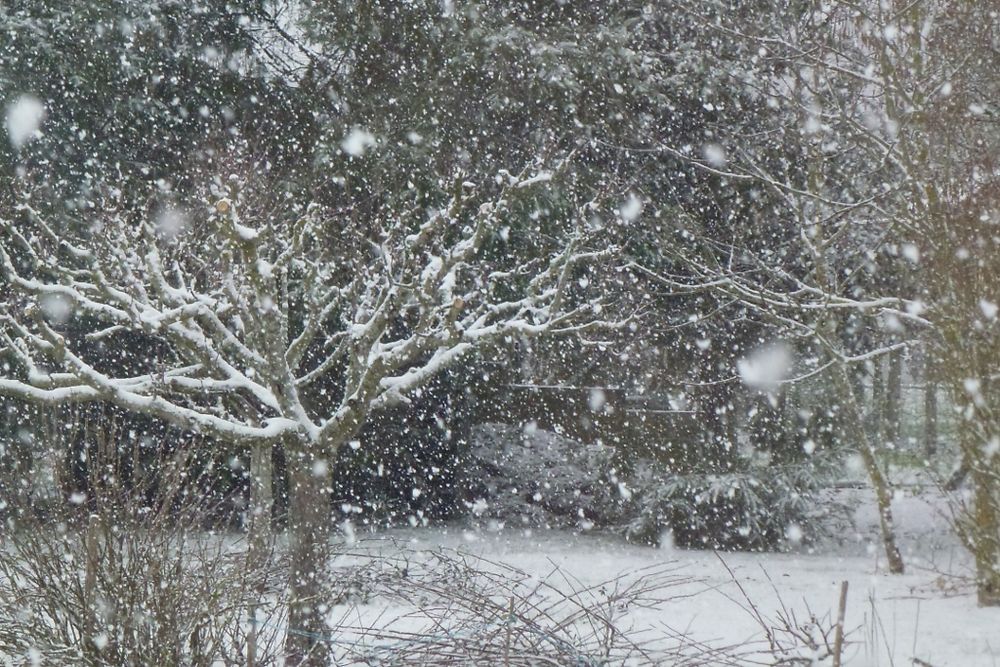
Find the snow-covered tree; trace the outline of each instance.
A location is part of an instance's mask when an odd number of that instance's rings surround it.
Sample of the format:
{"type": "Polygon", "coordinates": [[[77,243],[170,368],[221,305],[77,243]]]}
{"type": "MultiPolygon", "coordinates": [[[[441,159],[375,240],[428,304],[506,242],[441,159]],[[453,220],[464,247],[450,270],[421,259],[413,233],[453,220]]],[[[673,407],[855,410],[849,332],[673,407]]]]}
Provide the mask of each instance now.
{"type": "Polygon", "coordinates": [[[0,260],[7,308],[2,315],[2,395],[33,403],[52,404],[103,401],[210,436],[220,443],[246,443],[260,452],[279,442],[285,446],[290,480],[291,604],[287,654],[290,664],[322,663],[324,618],[315,600],[329,536],[329,475],[337,450],[348,445],[371,414],[398,403],[475,347],[517,337],[585,331],[606,325],[601,302],[571,293],[573,271],[583,263],[600,262],[614,252],[589,225],[595,202],[580,202],[574,215],[550,222],[549,235],[535,235],[530,257],[509,251],[515,244],[505,222],[513,206],[541,195],[564,162],[473,181],[460,174],[451,180],[449,199],[354,223],[329,208],[287,206],[288,211],[257,210],[245,203],[238,177],[217,180],[212,202],[179,225],[175,215],[155,217],[116,207],[112,194],[76,223],[77,232],[46,219],[26,196],[0,219],[0,260]],[[125,335],[139,335],[145,340],[142,372],[129,371],[118,354],[125,335]]]}
{"type": "Polygon", "coordinates": [[[306,155],[302,144],[309,117],[296,111],[302,91],[291,88],[292,81],[271,75],[262,51],[278,38],[251,19],[270,3],[259,0],[202,0],[186,3],[158,0],[42,0],[2,4],[0,17],[6,36],[0,47],[0,103],[8,111],[20,103],[36,106],[43,129],[27,137],[15,143],[0,142],[0,171],[3,175],[2,191],[8,195],[18,169],[45,165],[44,183],[50,192],[44,205],[56,211],[86,207],[89,197],[106,182],[144,197],[146,185],[158,181],[176,194],[197,186],[199,169],[210,168],[218,138],[238,136],[268,152],[272,163],[288,168],[306,155]]]}
{"type": "Polygon", "coordinates": [[[716,159],[706,152],[701,167],[733,183],[750,183],[772,201],[723,239],[685,223],[677,247],[687,275],[670,281],[677,287],[714,291],[722,300],[746,306],[778,334],[808,341],[817,352],[804,373],[827,373],[839,392],[838,409],[852,446],[857,447],[875,489],[882,515],[885,544],[891,568],[899,571],[903,564],[893,544],[890,505],[892,491],[878,458],[885,443],[865,429],[864,390],[854,369],[920,344],[948,371],[958,404],[965,405],[968,439],[961,447],[976,474],[975,515],[966,534],[978,560],[980,602],[995,604],[1000,536],[997,496],[996,420],[984,389],[996,374],[995,295],[990,267],[995,245],[995,170],[981,159],[996,145],[996,112],[989,106],[997,91],[996,10],[978,3],[944,0],[928,2],[806,3],[798,11],[780,15],[758,14],[745,21],[697,8],[706,35],[748,56],[729,66],[733,81],[767,102],[769,129],[751,141],[742,132],[720,129],[716,159]],[[761,233],[768,227],[786,231],[781,237],[761,233]]]}

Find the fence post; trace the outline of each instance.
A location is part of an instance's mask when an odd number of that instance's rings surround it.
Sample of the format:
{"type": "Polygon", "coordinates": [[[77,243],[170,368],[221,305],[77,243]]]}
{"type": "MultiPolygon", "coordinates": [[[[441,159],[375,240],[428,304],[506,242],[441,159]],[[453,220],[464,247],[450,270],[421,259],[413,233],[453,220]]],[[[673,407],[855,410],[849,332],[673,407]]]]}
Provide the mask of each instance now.
{"type": "Polygon", "coordinates": [[[844,625],[846,610],[846,604],[848,588],[848,581],[844,580],[841,585],[837,621],[835,629],[835,634],[833,652],[833,667],[841,667],[844,633],[844,625]]]}

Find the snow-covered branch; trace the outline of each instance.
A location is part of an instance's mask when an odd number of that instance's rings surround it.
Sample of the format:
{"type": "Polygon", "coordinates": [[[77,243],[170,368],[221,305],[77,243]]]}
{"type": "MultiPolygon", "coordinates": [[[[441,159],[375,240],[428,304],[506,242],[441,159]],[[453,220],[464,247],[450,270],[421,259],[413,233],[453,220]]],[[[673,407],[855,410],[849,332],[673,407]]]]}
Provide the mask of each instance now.
{"type": "Polygon", "coordinates": [[[475,347],[517,336],[580,333],[606,326],[601,306],[573,301],[567,289],[578,266],[606,261],[616,250],[594,240],[584,223],[587,207],[555,224],[565,235],[531,245],[533,256],[507,256],[496,247],[505,243],[512,201],[538,195],[561,171],[535,166],[516,175],[506,172],[480,184],[456,175],[449,200],[437,207],[412,207],[365,230],[314,206],[285,227],[256,218],[234,189],[218,196],[199,222],[212,232],[195,243],[161,236],[152,221],[128,222],[112,206],[101,212],[101,235],[71,234],[45,221],[35,210],[24,206],[16,220],[0,220],[0,263],[4,288],[14,295],[0,323],[0,352],[9,362],[1,373],[0,393],[43,403],[102,400],[228,441],[273,440],[291,434],[321,447],[336,446],[358,429],[371,411],[396,403],[475,347]]]}

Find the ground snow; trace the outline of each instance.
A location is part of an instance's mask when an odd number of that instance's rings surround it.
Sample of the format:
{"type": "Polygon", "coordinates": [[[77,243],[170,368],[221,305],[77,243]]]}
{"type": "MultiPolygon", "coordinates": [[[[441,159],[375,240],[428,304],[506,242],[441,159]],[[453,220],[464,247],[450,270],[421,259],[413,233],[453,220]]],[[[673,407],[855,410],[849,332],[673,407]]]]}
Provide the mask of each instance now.
{"type": "MultiPolygon", "coordinates": [[[[940,498],[902,497],[894,504],[900,535],[900,544],[908,563],[907,575],[888,575],[878,539],[875,510],[868,490],[844,490],[845,500],[856,504],[856,531],[843,533],[837,542],[782,554],[716,553],[630,545],[613,536],[565,531],[533,531],[473,532],[460,528],[435,528],[393,531],[362,542],[369,551],[399,552],[401,542],[411,551],[453,549],[512,565],[528,573],[546,574],[556,567],[587,585],[597,584],[620,572],[631,572],[673,561],[692,581],[670,591],[675,598],[651,608],[629,611],[629,621],[637,627],[683,629],[697,639],[720,646],[762,641],[762,627],[745,608],[747,604],[730,573],[730,569],[764,618],[774,622],[783,608],[806,620],[811,613],[835,616],[841,581],[849,582],[846,622],[849,646],[845,652],[845,665],[867,667],[920,664],[972,667],[1000,664],[1000,609],[978,609],[972,584],[970,558],[948,531],[947,514],[940,498]]],[[[371,611],[391,616],[398,611],[371,601],[371,611]]]]}

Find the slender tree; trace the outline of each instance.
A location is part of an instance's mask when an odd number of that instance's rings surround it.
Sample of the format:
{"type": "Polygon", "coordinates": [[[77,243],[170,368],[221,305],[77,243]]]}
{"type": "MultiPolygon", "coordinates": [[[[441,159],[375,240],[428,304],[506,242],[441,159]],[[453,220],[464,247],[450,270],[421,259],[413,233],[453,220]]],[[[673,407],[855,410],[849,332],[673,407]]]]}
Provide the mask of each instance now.
{"type": "Polygon", "coordinates": [[[878,463],[880,444],[863,429],[863,397],[850,366],[901,353],[902,348],[924,343],[964,411],[963,456],[969,469],[977,468],[975,508],[963,532],[976,556],[981,603],[996,604],[1000,536],[995,489],[997,426],[988,388],[999,364],[995,346],[996,290],[993,277],[996,172],[990,157],[997,142],[996,113],[989,105],[999,89],[995,7],[958,0],[922,2],[803,3],[801,13],[777,16],[762,14],[742,23],[692,8],[710,38],[738,45],[757,56],[746,69],[728,70],[767,101],[773,126],[765,142],[747,141],[737,133],[721,133],[726,162],[702,165],[734,181],[752,182],[775,195],[780,206],[772,212],[795,230],[777,252],[755,249],[745,242],[726,243],[701,234],[703,253],[687,256],[694,282],[749,305],[781,328],[814,338],[825,351],[825,361],[839,390],[850,437],[859,450],[879,501],[890,568],[903,567],[892,545],[888,479],[878,463]],[[774,149],[781,144],[793,148],[784,158],[774,149]]]}

